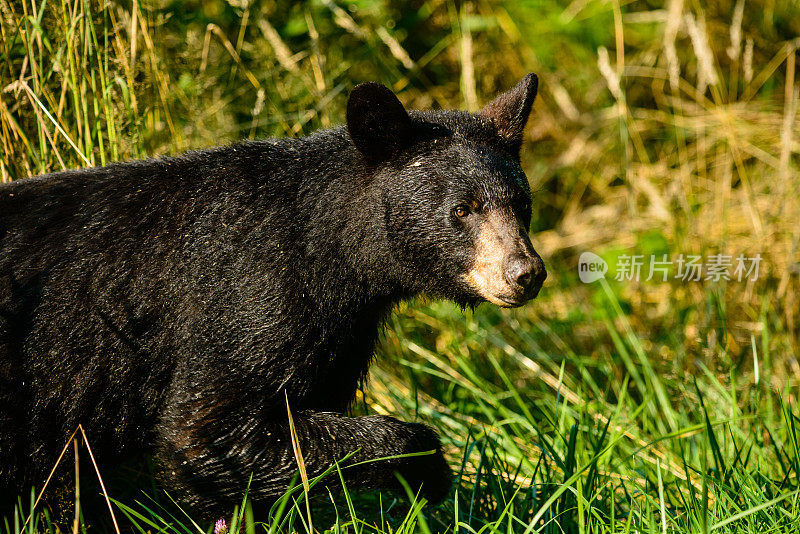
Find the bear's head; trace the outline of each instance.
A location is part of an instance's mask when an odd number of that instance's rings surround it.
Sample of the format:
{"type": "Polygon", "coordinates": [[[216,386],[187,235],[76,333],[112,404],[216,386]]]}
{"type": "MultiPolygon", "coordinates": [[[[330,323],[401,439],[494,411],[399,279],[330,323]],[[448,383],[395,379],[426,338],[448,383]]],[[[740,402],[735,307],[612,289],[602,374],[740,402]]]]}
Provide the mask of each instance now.
{"type": "Polygon", "coordinates": [[[537,91],[537,77],[530,73],[511,90],[500,95],[476,114],[459,111],[406,111],[392,91],[378,83],[364,83],[352,89],[347,108],[347,129],[352,140],[371,172],[375,189],[380,194],[384,228],[394,264],[407,289],[454,300],[463,305],[474,305],[485,300],[504,307],[518,307],[537,295],[546,276],[544,264],[532,245],[528,233],[531,217],[531,191],[519,157],[523,132],[537,91]]]}

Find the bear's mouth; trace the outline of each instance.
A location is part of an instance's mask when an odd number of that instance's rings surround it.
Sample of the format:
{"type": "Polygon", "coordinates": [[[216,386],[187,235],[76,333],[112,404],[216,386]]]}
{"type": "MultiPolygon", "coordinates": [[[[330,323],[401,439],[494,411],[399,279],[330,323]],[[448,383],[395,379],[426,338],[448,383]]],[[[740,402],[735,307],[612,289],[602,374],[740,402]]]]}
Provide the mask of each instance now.
{"type": "Polygon", "coordinates": [[[515,308],[520,307],[527,303],[527,300],[518,299],[512,299],[505,297],[494,297],[502,303],[497,305],[501,307],[506,308],[515,308]]]}
{"type": "Polygon", "coordinates": [[[524,297],[495,296],[493,300],[500,301],[496,303],[501,307],[508,308],[515,308],[520,307],[527,303],[529,299],[524,297]]]}
{"type": "Polygon", "coordinates": [[[492,299],[486,299],[501,307],[506,308],[516,308],[524,305],[538,296],[541,288],[541,284],[537,284],[526,293],[521,293],[517,295],[494,295],[492,299]]]}

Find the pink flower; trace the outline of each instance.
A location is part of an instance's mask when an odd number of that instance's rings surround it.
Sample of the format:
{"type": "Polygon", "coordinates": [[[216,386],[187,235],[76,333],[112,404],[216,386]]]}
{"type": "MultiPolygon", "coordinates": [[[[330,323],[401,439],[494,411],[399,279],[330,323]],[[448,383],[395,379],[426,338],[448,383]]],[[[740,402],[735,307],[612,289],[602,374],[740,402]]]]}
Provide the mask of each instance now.
{"type": "Polygon", "coordinates": [[[220,519],[216,521],[214,530],[214,534],[227,534],[228,532],[228,528],[225,519],[220,519]]]}

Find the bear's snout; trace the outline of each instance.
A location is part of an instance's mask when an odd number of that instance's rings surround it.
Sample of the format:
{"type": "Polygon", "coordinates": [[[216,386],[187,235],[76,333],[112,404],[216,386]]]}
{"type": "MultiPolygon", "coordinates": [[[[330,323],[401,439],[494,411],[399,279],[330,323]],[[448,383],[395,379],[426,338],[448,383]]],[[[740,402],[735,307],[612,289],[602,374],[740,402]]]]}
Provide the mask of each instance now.
{"type": "Polygon", "coordinates": [[[531,253],[519,254],[511,256],[508,261],[504,274],[507,283],[514,293],[514,300],[520,302],[520,304],[537,296],[547,275],[544,264],[540,256],[534,251],[531,253]]]}
{"type": "Polygon", "coordinates": [[[485,218],[476,238],[472,268],[465,276],[467,283],[484,299],[502,307],[519,307],[537,295],[546,277],[546,272],[543,261],[534,249],[524,229],[520,226],[515,218],[502,213],[489,213],[485,218]]]}

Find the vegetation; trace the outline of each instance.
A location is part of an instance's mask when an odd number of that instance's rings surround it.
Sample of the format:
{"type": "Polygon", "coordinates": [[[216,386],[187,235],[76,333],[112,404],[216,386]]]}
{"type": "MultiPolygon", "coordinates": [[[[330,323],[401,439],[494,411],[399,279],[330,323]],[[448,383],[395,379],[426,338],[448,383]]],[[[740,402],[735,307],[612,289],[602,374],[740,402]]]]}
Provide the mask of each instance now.
{"type": "MultiPolygon", "coordinates": [[[[450,304],[419,302],[401,306],[382,337],[372,378],[353,411],[387,413],[434,424],[442,434],[457,477],[451,497],[439,507],[386,494],[318,497],[307,510],[301,485],[271,512],[267,523],[253,523],[248,506],[241,518],[247,531],[323,532],[790,532],[800,523],[800,367],[797,360],[800,193],[797,52],[800,41],[800,6],[792,0],[712,0],[535,2],[511,0],[315,1],[187,0],[0,0],[0,177],[5,181],[56,170],[199,148],[250,137],[302,135],[342,121],[347,92],[358,81],[378,80],[393,88],[409,107],[459,107],[473,110],[532,70],[541,76],[540,91],[524,148],[523,163],[535,191],[534,239],[551,273],[540,298],[521,310],[499,310],[487,305],[465,313],[450,304]],[[666,254],[671,261],[681,255],[762,257],[758,278],[682,280],[674,262],[667,274],[646,280],[647,260],[666,254]],[[586,285],[578,280],[577,259],[584,250],[598,254],[611,266],[606,278],[586,285]],[[632,254],[646,259],[640,280],[615,280],[615,270],[632,254]]],[[[192,522],[137,466],[106,482],[116,515],[135,532],[207,532],[215,526],[192,522]]],[[[85,532],[114,529],[107,510],[85,511],[77,525],[85,532]]],[[[25,531],[67,530],[41,504],[25,531]]],[[[0,524],[1,531],[18,533],[31,508],[27,495],[19,513],[0,524]]],[[[74,506],[75,496],[67,487],[64,500],[74,506]]]]}

